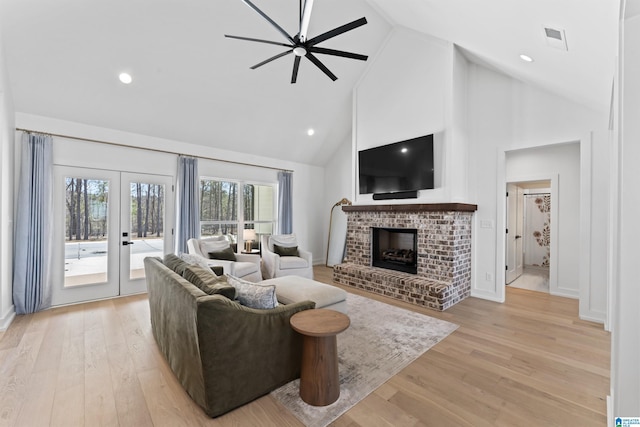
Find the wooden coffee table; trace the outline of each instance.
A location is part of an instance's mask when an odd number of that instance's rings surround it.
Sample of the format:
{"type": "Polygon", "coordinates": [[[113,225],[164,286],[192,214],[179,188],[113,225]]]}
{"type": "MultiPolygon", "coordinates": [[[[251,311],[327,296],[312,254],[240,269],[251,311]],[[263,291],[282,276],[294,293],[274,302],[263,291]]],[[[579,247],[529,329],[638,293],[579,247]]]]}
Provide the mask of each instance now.
{"type": "Polygon", "coordinates": [[[326,406],[336,401],[340,394],[336,335],[349,327],[350,323],[349,317],[342,313],[327,309],[311,309],[296,313],[290,319],[290,323],[293,329],[303,335],[303,349],[300,384],[300,396],[306,403],[316,406],[326,406]]]}

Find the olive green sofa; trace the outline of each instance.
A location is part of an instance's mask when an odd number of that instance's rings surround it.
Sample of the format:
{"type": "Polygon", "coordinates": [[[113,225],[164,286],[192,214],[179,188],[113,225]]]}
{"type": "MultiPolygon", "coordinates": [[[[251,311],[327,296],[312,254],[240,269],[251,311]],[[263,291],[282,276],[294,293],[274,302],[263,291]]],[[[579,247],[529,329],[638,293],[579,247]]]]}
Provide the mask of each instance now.
{"type": "Polygon", "coordinates": [[[221,295],[209,295],[166,266],[160,258],[149,257],[144,260],[148,289],[152,331],[159,348],[179,381],[190,396],[210,417],[216,417],[268,393],[282,385],[299,377],[302,346],[302,337],[291,329],[289,319],[294,313],[313,308],[315,304],[310,300],[263,310],[248,308],[221,295]]]}

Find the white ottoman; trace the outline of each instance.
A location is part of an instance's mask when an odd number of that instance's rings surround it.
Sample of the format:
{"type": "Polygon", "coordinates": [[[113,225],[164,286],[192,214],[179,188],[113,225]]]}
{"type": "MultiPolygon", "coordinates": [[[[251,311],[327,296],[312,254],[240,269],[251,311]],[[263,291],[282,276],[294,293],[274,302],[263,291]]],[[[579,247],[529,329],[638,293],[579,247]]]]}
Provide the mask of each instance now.
{"type": "Polygon", "coordinates": [[[263,281],[259,284],[273,284],[276,288],[276,295],[279,302],[283,304],[289,304],[306,300],[310,300],[316,303],[316,308],[321,308],[335,310],[346,314],[347,310],[346,299],[347,293],[342,289],[306,278],[295,276],[284,276],[263,281]]]}

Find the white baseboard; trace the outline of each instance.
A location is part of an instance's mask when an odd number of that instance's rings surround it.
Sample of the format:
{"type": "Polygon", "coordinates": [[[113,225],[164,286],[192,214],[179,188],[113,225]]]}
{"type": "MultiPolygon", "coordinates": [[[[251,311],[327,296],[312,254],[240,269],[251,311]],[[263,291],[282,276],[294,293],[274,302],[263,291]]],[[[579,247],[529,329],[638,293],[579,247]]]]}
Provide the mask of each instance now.
{"type": "Polygon", "coordinates": [[[5,331],[9,327],[16,315],[15,311],[15,307],[12,305],[9,309],[7,313],[1,318],[0,319],[0,331],[5,331]]]}
{"type": "Polygon", "coordinates": [[[585,315],[579,315],[580,320],[590,321],[596,323],[603,324],[604,326],[606,315],[603,313],[591,312],[585,315]]]}
{"type": "Polygon", "coordinates": [[[563,297],[573,299],[579,299],[579,295],[573,290],[558,288],[558,290],[556,291],[549,291],[550,295],[555,296],[563,297]]]}
{"type": "Polygon", "coordinates": [[[504,299],[502,299],[498,298],[494,292],[490,292],[481,290],[477,290],[471,289],[471,291],[470,296],[499,303],[504,303],[504,299]]]}

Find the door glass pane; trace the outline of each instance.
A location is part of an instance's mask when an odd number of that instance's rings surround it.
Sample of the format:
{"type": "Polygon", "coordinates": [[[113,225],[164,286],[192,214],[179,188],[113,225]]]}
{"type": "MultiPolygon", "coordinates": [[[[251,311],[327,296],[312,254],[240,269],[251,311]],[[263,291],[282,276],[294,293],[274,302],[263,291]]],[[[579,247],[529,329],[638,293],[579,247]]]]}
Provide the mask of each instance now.
{"type": "Polygon", "coordinates": [[[68,287],[107,282],[108,232],[108,207],[109,181],[66,177],[65,182],[66,188],[65,195],[66,199],[65,238],[65,267],[64,286],[68,287]]]}
{"type": "Polygon", "coordinates": [[[144,258],[151,256],[163,257],[164,253],[164,204],[165,190],[164,185],[134,182],[130,183],[130,227],[129,240],[132,245],[128,246],[130,253],[130,264],[129,279],[139,279],[145,277],[144,266],[144,258]]]}

